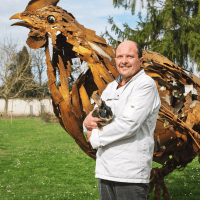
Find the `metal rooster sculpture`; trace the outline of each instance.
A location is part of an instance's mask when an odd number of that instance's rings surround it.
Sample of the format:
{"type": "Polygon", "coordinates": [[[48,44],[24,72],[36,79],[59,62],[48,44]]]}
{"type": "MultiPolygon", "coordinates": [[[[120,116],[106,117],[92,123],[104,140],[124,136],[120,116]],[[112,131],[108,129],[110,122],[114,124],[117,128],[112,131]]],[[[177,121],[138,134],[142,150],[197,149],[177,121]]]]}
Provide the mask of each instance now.
{"type": "MultiPolygon", "coordinates": [[[[16,14],[9,19],[19,19],[23,21],[12,24],[29,28],[30,32],[27,41],[29,47],[35,49],[45,47],[48,81],[48,86],[52,96],[54,111],[61,125],[70,135],[87,155],[95,159],[95,151],[87,141],[83,133],[82,123],[86,116],[94,107],[90,100],[93,92],[98,91],[100,95],[109,83],[114,80],[118,73],[115,66],[115,49],[107,44],[104,39],[96,35],[94,31],[86,28],[77,22],[73,16],[65,10],[57,6],[58,0],[31,0],[26,8],[24,12],[16,14]],[[68,78],[71,77],[71,69],[72,59],[77,57],[87,62],[89,67],[85,74],[81,74],[77,80],[73,85],[71,93],[69,90],[69,83],[68,78]],[[52,59],[50,56],[48,39],[52,39],[53,51],[52,59]],[[56,76],[58,70],[61,86],[57,87],[57,81],[56,76]]],[[[160,189],[163,188],[163,196],[166,200],[170,199],[167,188],[164,182],[164,177],[178,168],[183,168],[194,159],[197,154],[200,158],[200,94],[200,79],[193,74],[190,76],[181,68],[163,56],[158,53],[147,51],[143,51],[144,62],[142,66],[147,74],[153,78],[157,85],[162,103],[155,131],[155,144],[160,144],[164,151],[159,151],[159,147],[155,145],[153,160],[158,163],[162,164],[163,168],[153,168],[151,172],[151,177],[149,193],[152,193],[155,184],[155,195],[154,199],[160,199],[160,189]],[[186,92],[185,88],[190,88],[190,92],[186,92]]]]}

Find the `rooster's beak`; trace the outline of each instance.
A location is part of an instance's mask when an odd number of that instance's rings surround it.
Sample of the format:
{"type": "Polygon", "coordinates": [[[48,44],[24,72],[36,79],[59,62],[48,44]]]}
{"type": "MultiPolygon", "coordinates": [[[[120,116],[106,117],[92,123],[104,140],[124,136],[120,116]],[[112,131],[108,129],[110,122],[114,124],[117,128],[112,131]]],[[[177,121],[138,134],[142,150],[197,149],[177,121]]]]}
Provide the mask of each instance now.
{"type": "Polygon", "coordinates": [[[16,14],[9,18],[11,19],[9,20],[13,19],[17,19],[22,20],[24,21],[17,22],[12,24],[11,26],[16,26],[14,25],[21,26],[31,29],[32,27],[31,23],[29,21],[28,17],[22,16],[21,13],[18,13],[16,14]]]}
{"type": "Polygon", "coordinates": [[[21,21],[21,13],[18,13],[10,17],[10,21],[12,19],[20,19],[21,21]]]}

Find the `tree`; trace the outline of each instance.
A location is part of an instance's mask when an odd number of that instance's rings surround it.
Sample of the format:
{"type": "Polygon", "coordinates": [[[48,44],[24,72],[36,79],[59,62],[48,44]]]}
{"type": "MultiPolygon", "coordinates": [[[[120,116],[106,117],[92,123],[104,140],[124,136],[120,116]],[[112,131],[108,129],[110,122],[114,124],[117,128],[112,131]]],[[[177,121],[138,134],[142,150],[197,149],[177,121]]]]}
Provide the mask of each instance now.
{"type": "MultiPolygon", "coordinates": [[[[31,70],[32,70],[30,58],[29,53],[26,46],[24,46],[21,51],[18,52],[16,56],[16,60],[11,64],[10,69],[10,79],[15,79],[16,73],[20,65],[22,69],[24,69],[23,73],[23,77],[29,77],[29,78],[26,83],[28,85],[29,85],[35,82],[34,81],[33,79],[34,77],[31,70]]],[[[15,84],[15,85],[11,91],[12,94],[17,94],[21,88],[22,87],[24,78],[21,78],[21,80],[18,80],[15,84]]],[[[29,90],[28,89],[25,93],[26,97],[28,96],[32,96],[33,95],[33,91],[29,90]]],[[[22,93],[21,91],[17,96],[19,97],[23,97],[24,95],[23,91],[22,93]]]]}
{"type": "Polygon", "coordinates": [[[46,68],[46,64],[44,59],[45,57],[45,53],[43,47],[42,49],[40,48],[36,50],[34,50],[32,58],[33,62],[32,61],[33,66],[36,70],[37,77],[35,78],[38,78],[38,83],[40,87],[41,87],[43,83],[42,82],[42,74],[46,68]]]}
{"type": "MultiPolygon", "coordinates": [[[[136,0],[113,0],[113,3],[114,7],[119,7],[121,6],[125,8],[126,9],[131,9],[131,13],[134,14],[135,14],[135,10],[136,0]]],[[[140,1],[142,8],[144,5],[144,0],[139,0],[139,3],[140,1]]],[[[152,1],[152,0],[147,0],[147,2],[152,1]]],[[[156,0],[153,0],[154,1],[156,0]]]]}
{"type": "MultiPolygon", "coordinates": [[[[124,30],[119,29],[114,22],[112,17],[109,18],[109,23],[112,24],[112,30],[121,38],[135,41],[140,44],[142,48],[153,51],[158,52],[167,57],[172,61],[184,68],[187,68],[190,59],[193,63],[196,63],[198,68],[200,67],[200,50],[199,41],[200,37],[199,33],[200,15],[200,5],[199,0],[168,0],[164,1],[154,0],[147,0],[147,13],[146,17],[144,21],[142,20],[141,13],[138,14],[140,21],[135,29],[130,28],[127,23],[123,24],[124,30]]],[[[134,14],[136,0],[130,1],[121,1],[113,0],[114,6],[123,6],[126,8],[132,8],[132,14],[134,14]],[[128,6],[124,3],[130,2],[128,6]]],[[[104,35],[109,36],[111,44],[115,44],[116,40],[113,39],[107,31],[104,35]]],[[[143,0],[136,2],[143,2],[143,0]]]]}
{"type": "Polygon", "coordinates": [[[0,96],[5,99],[5,111],[7,114],[8,104],[8,99],[10,98],[14,98],[22,96],[25,92],[35,90],[36,86],[33,80],[33,74],[32,76],[30,65],[31,67],[31,54],[29,54],[26,48],[23,48],[22,51],[18,52],[17,49],[17,44],[12,41],[12,39],[8,40],[8,39],[1,44],[0,45],[0,83],[1,87],[0,92],[0,96]]]}
{"type": "Polygon", "coordinates": [[[32,58],[32,68],[34,69],[35,79],[37,83],[38,87],[37,92],[37,97],[44,98],[45,96],[49,96],[50,94],[47,84],[47,81],[42,79],[44,78],[42,76],[46,68],[45,55],[45,53],[44,48],[40,48],[38,49],[33,51],[32,58]]]}

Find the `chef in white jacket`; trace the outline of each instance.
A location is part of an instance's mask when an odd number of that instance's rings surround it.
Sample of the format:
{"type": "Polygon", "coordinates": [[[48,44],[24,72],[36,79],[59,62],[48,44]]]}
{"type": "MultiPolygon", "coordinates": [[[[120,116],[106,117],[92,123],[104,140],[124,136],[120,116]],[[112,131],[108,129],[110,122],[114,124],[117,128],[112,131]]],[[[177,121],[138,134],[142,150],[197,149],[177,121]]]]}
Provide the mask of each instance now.
{"type": "Polygon", "coordinates": [[[123,41],[118,47],[116,51],[116,65],[119,75],[115,81],[111,82],[103,92],[101,97],[112,110],[114,117],[113,121],[105,126],[104,126],[102,131],[98,130],[96,122],[101,120],[100,119],[92,117],[92,111],[84,121],[83,126],[89,140],[93,148],[97,150],[95,176],[98,180],[99,195],[101,200],[146,200],[148,194],[150,174],[152,163],[154,147],[154,131],[156,124],[159,109],[161,104],[155,81],[151,77],[145,74],[144,70],[140,68],[143,60],[142,55],[142,51],[138,44],[132,41],[123,41]]]}

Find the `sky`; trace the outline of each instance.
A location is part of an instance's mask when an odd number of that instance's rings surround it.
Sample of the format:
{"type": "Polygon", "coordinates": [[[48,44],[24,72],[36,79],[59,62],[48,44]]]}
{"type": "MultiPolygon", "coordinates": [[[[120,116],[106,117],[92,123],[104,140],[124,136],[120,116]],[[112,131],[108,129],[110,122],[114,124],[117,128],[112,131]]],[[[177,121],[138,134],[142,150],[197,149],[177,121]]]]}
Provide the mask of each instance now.
{"type": "MultiPolygon", "coordinates": [[[[123,28],[123,23],[128,23],[131,28],[135,28],[137,26],[137,22],[139,22],[137,15],[131,15],[131,10],[126,10],[122,7],[123,8],[114,8],[113,4],[113,0],[60,0],[57,5],[62,8],[73,14],[77,21],[85,27],[96,31],[96,35],[100,35],[106,31],[107,29],[116,40],[117,38],[114,33],[111,33],[111,26],[108,22],[109,15],[113,17],[114,21],[119,28],[123,28]]],[[[10,25],[20,20],[8,20],[12,15],[23,12],[28,4],[30,0],[9,0],[3,1],[1,0],[0,13],[0,43],[2,43],[8,39],[12,39],[13,42],[18,44],[19,49],[20,51],[25,44],[26,46],[26,41],[28,37],[29,29],[24,27],[16,26],[12,26],[10,25]]],[[[136,4],[136,13],[140,11],[140,4],[136,4]]],[[[47,79],[46,73],[44,70],[43,75],[43,82],[47,79]]],[[[142,11],[142,15],[145,16],[146,12],[144,8],[142,11]]]]}
{"type": "MultiPolygon", "coordinates": [[[[140,11],[142,11],[142,17],[145,18],[146,14],[146,9],[141,10],[141,6],[138,0],[136,6],[136,15],[131,15],[131,10],[125,10],[123,7],[119,8],[114,8],[113,4],[113,0],[60,0],[57,5],[61,7],[69,12],[73,14],[77,21],[85,27],[96,31],[96,35],[100,35],[105,32],[106,28],[116,40],[117,38],[111,31],[111,26],[108,22],[109,15],[113,17],[114,21],[119,28],[123,27],[122,23],[128,23],[130,27],[134,29],[139,21],[137,14],[140,11]]],[[[11,38],[18,43],[21,49],[26,44],[26,40],[28,37],[29,29],[24,27],[16,26],[11,26],[11,24],[16,22],[20,20],[8,20],[13,15],[24,11],[29,1],[30,0],[7,0],[5,1],[1,0],[0,13],[0,25],[1,29],[0,34],[0,43],[7,38],[11,38]]],[[[129,1],[131,0],[124,0],[129,1]]]]}
{"type": "MultiPolygon", "coordinates": [[[[112,25],[108,24],[109,15],[113,17],[116,24],[122,29],[122,23],[127,22],[131,28],[135,28],[139,19],[135,16],[131,16],[131,10],[126,10],[123,8],[114,8],[113,4],[113,0],[61,0],[57,5],[61,7],[69,12],[73,14],[77,21],[85,27],[91,29],[95,31],[97,35],[104,33],[106,28],[109,32],[112,25]]],[[[15,14],[24,11],[29,1],[30,0],[7,0],[5,1],[1,1],[0,12],[0,22],[1,26],[0,37],[0,42],[2,42],[6,37],[10,37],[15,40],[20,44],[20,46],[25,44],[29,31],[27,28],[16,26],[9,26],[13,23],[19,20],[9,20],[10,17],[15,14]]],[[[136,12],[140,10],[140,4],[137,4],[136,12]]],[[[143,10],[143,14],[145,15],[145,10],[143,10]]],[[[114,36],[114,33],[111,34],[114,36]]]]}

